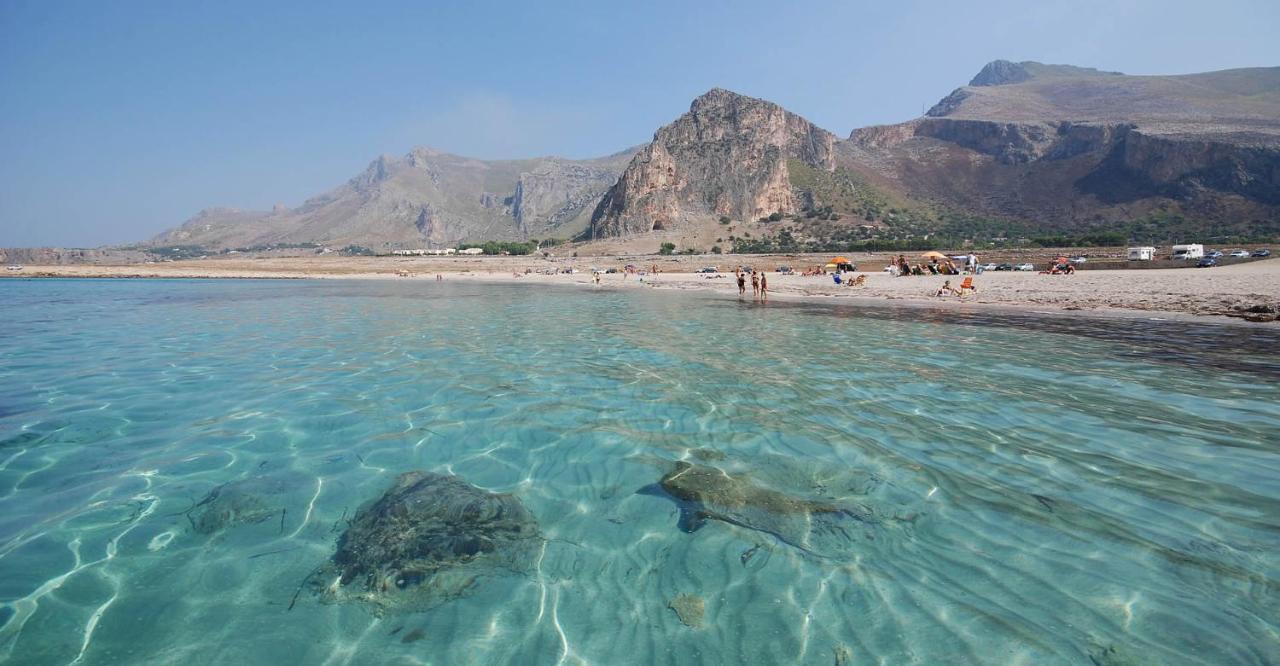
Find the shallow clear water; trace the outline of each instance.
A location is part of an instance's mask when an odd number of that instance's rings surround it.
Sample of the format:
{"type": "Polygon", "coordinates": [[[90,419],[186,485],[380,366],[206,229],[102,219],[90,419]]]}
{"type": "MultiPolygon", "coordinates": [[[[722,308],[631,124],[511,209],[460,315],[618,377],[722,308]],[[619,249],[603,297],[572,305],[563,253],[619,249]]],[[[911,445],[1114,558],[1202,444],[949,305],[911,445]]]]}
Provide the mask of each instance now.
{"type": "Polygon", "coordinates": [[[857,663],[1275,663],[1280,660],[1280,339],[1273,329],[773,304],[763,307],[720,296],[411,282],[4,281],[0,283],[0,660],[16,663],[833,663],[841,653],[857,663]],[[362,603],[324,603],[300,585],[331,556],[346,519],[389,487],[397,473],[415,469],[456,474],[487,490],[513,493],[531,510],[545,539],[535,566],[524,574],[483,578],[470,594],[427,611],[378,613],[362,603]],[[714,519],[690,534],[680,530],[674,501],[647,491],[679,459],[720,468],[742,481],[807,501],[854,507],[857,519],[819,537],[714,519]],[[244,479],[279,481],[270,518],[198,534],[189,511],[219,484],[244,479]],[[683,592],[706,600],[702,629],[685,626],[667,603],[683,592]]]}

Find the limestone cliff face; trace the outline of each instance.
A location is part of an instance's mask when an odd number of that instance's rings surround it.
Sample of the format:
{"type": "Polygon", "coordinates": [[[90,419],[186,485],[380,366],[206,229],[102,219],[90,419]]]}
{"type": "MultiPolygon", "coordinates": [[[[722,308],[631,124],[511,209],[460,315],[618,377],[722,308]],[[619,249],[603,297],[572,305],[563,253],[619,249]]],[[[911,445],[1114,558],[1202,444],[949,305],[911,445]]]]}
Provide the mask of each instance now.
{"type": "Polygon", "coordinates": [[[1259,68],[1174,76],[1132,76],[1068,66],[996,61],[985,67],[967,86],[955,90],[919,119],[897,125],[855,130],[841,148],[844,162],[868,165],[912,197],[940,202],[956,209],[1027,220],[1056,229],[1135,219],[1148,211],[1174,207],[1190,216],[1214,221],[1227,233],[1254,219],[1280,229],[1280,68],[1259,68]]]}
{"type": "Polygon", "coordinates": [[[1118,163],[1121,169],[1141,179],[1166,196],[1187,197],[1207,189],[1233,193],[1271,205],[1280,205],[1280,147],[1261,144],[1251,145],[1193,137],[1152,136],[1140,131],[1132,131],[1125,135],[1123,143],[1115,147],[1112,157],[1112,165],[1118,163]]]}
{"type": "Polygon", "coordinates": [[[850,135],[848,142],[858,147],[873,150],[893,147],[907,141],[916,136],[918,120],[892,125],[881,125],[855,129],[850,135]]]}
{"type": "Polygon", "coordinates": [[[846,206],[844,221],[874,221],[866,191],[879,188],[892,202],[908,201],[979,216],[1017,219],[1055,230],[1131,221],[1151,211],[1170,209],[1211,223],[1225,235],[1256,221],[1252,229],[1280,229],[1280,66],[1172,76],[1132,76],[1064,65],[995,61],[921,117],[901,124],[858,129],[844,142],[775,104],[715,88],[695,100],[687,113],[656,132],[650,144],[597,159],[571,160],[556,157],[483,161],[421,148],[399,157],[381,157],[350,181],[297,207],[255,212],[213,208],[151,241],[158,246],[184,245],[212,249],[307,242],[389,249],[451,244],[461,240],[509,240],[587,235],[596,238],[687,228],[693,229],[719,216],[748,220],[805,207],[846,206]],[[835,174],[837,164],[862,184],[829,185],[831,201],[819,201],[824,179],[799,164],[835,174]]]}
{"type": "Polygon", "coordinates": [[[195,245],[210,249],[262,246],[281,243],[313,243],[332,246],[355,244],[379,250],[445,246],[468,240],[518,240],[553,237],[568,238],[585,231],[592,210],[633,154],[630,150],[597,159],[573,160],[557,157],[485,161],[445,153],[428,148],[417,148],[404,156],[379,156],[362,172],[339,187],[307,200],[296,208],[279,207],[269,212],[250,212],[227,209],[208,209],[178,228],[152,239],[156,245],[195,245]]]}
{"type": "Polygon", "coordinates": [[[925,136],[953,143],[993,157],[1004,164],[1024,164],[1044,158],[1059,159],[1107,149],[1117,137],[1124,135],[1131,127],[1127,125],[1085,124],[1066,122],[1014,123],[961,119],[925,118],[913,124],[913,136],[925,136]]]}
{"type": "Polygon", "coordinates": [[[113,264],[141,262],[151,257],[141,251],[121,248],[67,248],[42,247],[38,248],[0,248],[0,264],[56,265],[83,264],[113,264]]]}
{"type": "Polygon", "coordinates": [[[817,168],[834,169],[834,136],[775,104],[715,88],[694,101],[688,113],[657,131],[652,142],[639,152],[593,212],[589,234],[595,238],[673,228],[697,219],[722,215],[744,220],[795,209],[786,161],[799,160],[817,168]]]}
{"type": "Polygon", "coordinates": [[[1058,122],[1018,123],[927,117],[896,125],[871,127],[854,130],[848,140],[850,144],[868,150],[889,149],[919,137],[927,137],[954,144],[991,157],[1004,164],[1024,164],[1043,159],[1060,159],[1108,149],[1133,126],[1124,124],[1112,125],[1089,123],[1058,122]]]}
{"type": "Polygon", "coordinates": [[[511,212],[521,233],[528,237],[541,237],[584,214],[589,214],[607,190],[618,179],[618,172],[614,169],[582,164],[552,158],[533,170],[520,174],[511,201],[511,212]]]}
{"type": "MultiPolygon", "coordinates": [[[[1050,173],[1055,167],[1044,163],[1081,158],[1092,167],[1075,182],[1074,190],[1059,193],[1063,199],[1086,193],[1113,201],[1137,197],[1158,197],[1185,199],[1212,197],[1214,192],[1235,194],[1269,205],[1280,205],[1280,148],[1265,138],[1251,142],[1239,135],[1217,136],[1202,133],[1188,135],[1147,133],[1133,124],[1053,121],[1033,123],[926,117],[905,124],[854,130],[848,142],[867,151],[890,151],[924,137],[959,146],[1009,166],[1039,164],[1037,177],[1050,173]]],[[[1027,180],[1023,185],[1035,188],[1036,180],[1027,180]]],[[[927,170],[915,169],[911,172],[917,176],[927,170]]]]}

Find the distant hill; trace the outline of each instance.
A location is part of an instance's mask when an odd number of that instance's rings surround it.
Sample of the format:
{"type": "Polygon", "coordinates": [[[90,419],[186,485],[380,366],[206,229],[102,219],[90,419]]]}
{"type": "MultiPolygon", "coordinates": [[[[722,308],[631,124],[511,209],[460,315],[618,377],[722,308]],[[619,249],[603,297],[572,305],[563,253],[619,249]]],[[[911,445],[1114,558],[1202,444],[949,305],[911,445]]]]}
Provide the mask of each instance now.
{"type": "Polygon", "coordinates": [[[989,64],[965,87],[956,90],[929,111],[925,116],[1013,123],[1065,122],[1080,123],[1133,123],[1147,134],[1233,137],[1239,141],[1243,135],[1254,135],[1248,140],[1275,145],[1280,143],[1280,67],[1241,69],[1177,76],[1132,76],[1068,66],[998,61],[989,64]]]}
{"type": "Polygon", "coordinates": [[[970,83],[947,96],[922,118],[899,125],[855,130],[848,140],[848,162],[883,174],[911,196],[969,216],[1006,218],[1031,231],[1058,232],[1108,228],[1157,239],[1183,235],[1280,235],[1280,68],[1255,68],[1176,76],[1132,76],[1073,67],[999,61],[987,65],[970,83]]]}
{"type": "Polygon", "coordinates": [[[951,240],[1097,234],[1152,241],[1239,236],[1280,236],[1280,66],[1171,76],[1133,76],[1065,65],[994,61],[919,118],[901,124],[857,129],[843,140],[771,102],[716,88],[694,100],[688,112],[657,131],[651,143],[597,159],[577,160],[549,157],[520,160],[482,161],[421,148],[397,158],[382,157],[346,183],[299,206],[259,212],[212,208],[152,240],[155,246],[196,246],[207,250],[289,244],[358,245],[376,250],[447,245],[462,241],[544,238],[626,238],[658,232],[693,231],[714,239],[730,221],[756,230],[750,241],[730,239],[739,250],[832,247],[875,240],[894,241],[940,237],[951,240]]]}
{"type": "Polygon", "coordinates": [[[595,237],[661,230],[720,216],[748,219],[777,212],[791,213],[796,207],[787,164],[792,159],[823,169],[833,168],[835,136],[775,104],[715,88],[694,100],[689,112],[656,132],[653,142],[641,149],[596,209],[591,221],[590,234],[595,237]]]}
{"type": "Polygon", "coordinates": [[[271,245],[316,244],[334,246],[356,245],[378,250],[450,245],[463,240],[521,240],[552,237],[567,238],[584,232],[595,205],[617,177],[635,149],[596,159],[579,160],[551,157],[517,160],[483,161],[420,148],[399,158],[381,156],[348,182],[293,209],[278,206],[274,211],[205,210],[175,229],[160,234],[150,242],[162,246],[198,246],[209,249],[247,248],[271,245]]]}

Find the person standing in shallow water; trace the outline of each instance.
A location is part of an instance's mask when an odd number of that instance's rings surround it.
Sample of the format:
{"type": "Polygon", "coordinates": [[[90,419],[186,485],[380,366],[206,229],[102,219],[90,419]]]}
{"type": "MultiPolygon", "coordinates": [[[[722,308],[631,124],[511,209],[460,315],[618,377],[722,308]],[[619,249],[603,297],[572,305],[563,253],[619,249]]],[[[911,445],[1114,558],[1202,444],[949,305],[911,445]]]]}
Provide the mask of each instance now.
{"type": "Polygon", "coordinates": [[[738,283],[740,297],[745,295],[745,277],[740,268],[736,271],[737,285],[738,283]]]}
{"type": "Polygon", "coordinates": [[[751,279],[753,290],[753,298],[759,298],[760,294],[760,274],[753,272],[751,279]]]}
{"type": "Polygon", "coordinates": [[[768,288],[767,283],[767,278],[765,273],[761,272],[759,282],[759,295],[761,300],[767,300],[767,292],[768,288]]]}

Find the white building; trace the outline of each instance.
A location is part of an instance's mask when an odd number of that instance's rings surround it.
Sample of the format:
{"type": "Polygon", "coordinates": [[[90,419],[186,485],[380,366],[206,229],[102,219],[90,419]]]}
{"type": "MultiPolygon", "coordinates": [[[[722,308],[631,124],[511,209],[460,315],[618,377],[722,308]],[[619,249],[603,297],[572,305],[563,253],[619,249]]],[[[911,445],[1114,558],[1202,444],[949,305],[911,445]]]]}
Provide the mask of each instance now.
{"type": "Polygon", "coordinates": [[[473,247],[457,251],[459,255],[460,254],[473,255],[478,255],[483,254],[483,249],[478,247],[473,247]]]}
{"type": "Polygon", "coordinates": [[[452,255],[458,251],[453,248],[447,248],[445,249],[406,249],[394,250],[392,254],[400,256],[425,256],[429,255],[433,256],[452,255]]]}

